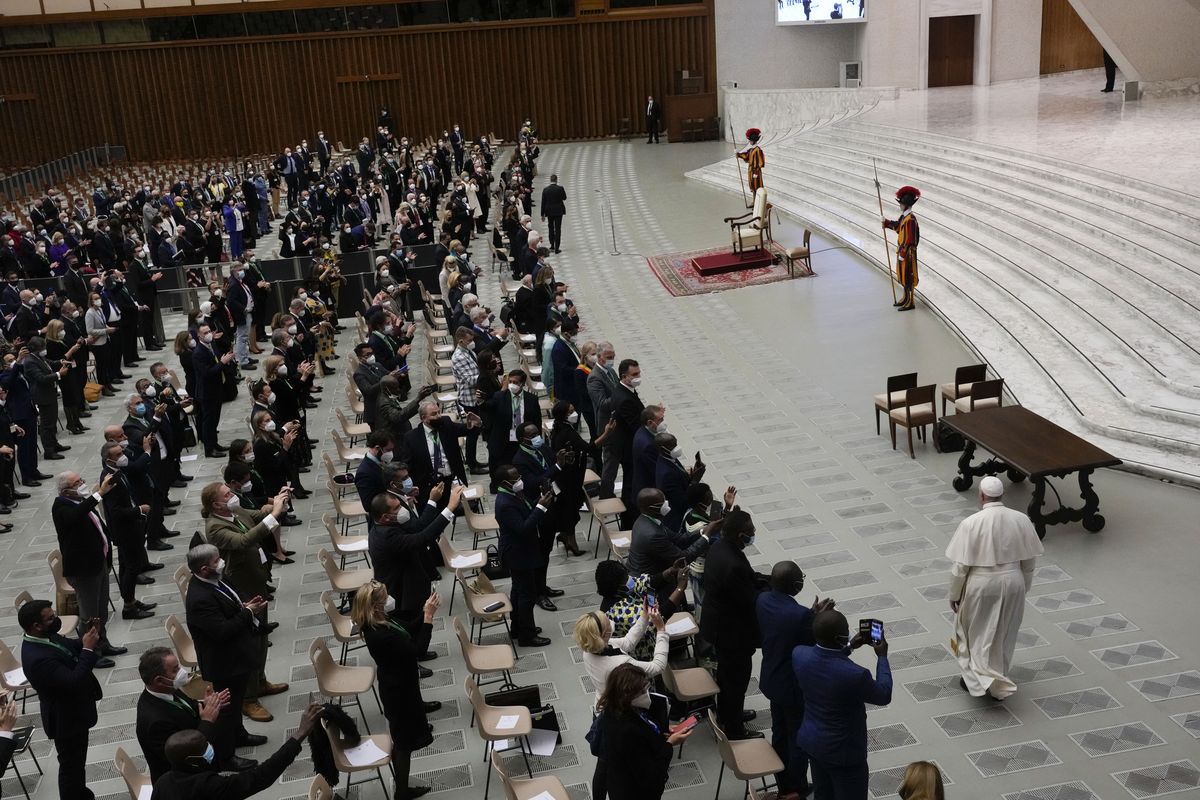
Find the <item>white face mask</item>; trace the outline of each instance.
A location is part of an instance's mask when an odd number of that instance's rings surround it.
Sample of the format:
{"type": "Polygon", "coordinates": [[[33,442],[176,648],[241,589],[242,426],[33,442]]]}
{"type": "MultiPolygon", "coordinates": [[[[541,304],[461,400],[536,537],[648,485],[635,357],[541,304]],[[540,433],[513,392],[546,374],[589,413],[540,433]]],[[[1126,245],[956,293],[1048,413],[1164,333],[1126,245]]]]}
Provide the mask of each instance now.
{"type": "Polygon", "coordinates": [[[402,505],[395,513],[395,524],[399,525],[403,525],[409,522],[411,518],[411,515],[407,507],[402,505]]]}
{"type": "Polygon", "coordinates": [[[293,336],[297,334],[297,325],[292,325],[287,328],[287,333],[293,336]]]}
{"type": "Polygon", "coordinates": [[[268,432],[272,432],[276,430],[276,424],[274,420],[268,420],[264,426],[264,430],[268,432]]]}
{"type": "Polygon", "coordinates": [[[369,364],[367,365],[372,365],[376,363],[376,359],[374,355],[370,355],[364,359],[364,363],[369,364]]]}
{"type": "Polygon", "coordinates": [[[128,448],[129,444],[129,443],[128,439],[123,439],[118,442],[119,445],[123,448],[128,448]]]}
{"type": "Polygon", "coordinates": [[[240,509],[240,499],[238,495],[234,494],[227,500],[226,505],[227,509],[231,511],[235,510],[240,509]]]}
{"type": "Polygon", "coordinates": [[[102,300],[98,299],[94,301],[93,302],[93,306],[96,308],[102,308],[103,303],[102,300]]]}
{"type": "Polygon", "coordinates": [[[176,691],[182,690],[184,686],[190,681],[190,675],[188,671],[180,667],[177,672],[172,681],[173,687],[176,691]]]}
{"type": "Polygon", "coordinates": [[[664,517],[670,513],[670,505],[668,500],[664,500],[661,507],[660,511],[660,515],[664,517]]]}
{"type": "Polygon", "coordinates": [[[639,377],[630,379],[629,384],[630,387],[636,389],[641,385],[642,379],[639,377]]]}
{"type": "Polygon", "coordinates": [[[380,458],[381,463],[389,463],[393,461],[394,457],[393,451],[383,451],[380,458]]]}
{"type": "Polygon", "coordinates": [[[381,277],[388,277],[390,274],[390,270],[386,269],[382,269],[379,273],[381,277]]]}
{"type": "Polygon", "coordinates": [[[213,340],[213,333],[208,333],[203,335],[202,339],[203,343],[207,344],[211,344],[213,340]]]}
{"type": "Polygon", "coordinates": [[[574,426],[578,422],[579,418],[579,413],[573,410],[567,417],[567,422],[574,426]]]}
{"type": "Polygon", "coordinates": [[[251,451],[243,455],[243,461],[249,464],[254,462],[255,458],[255,454],[251,451]]]}
{"type": "Polygon", "coordinates": [[[390,614],[395,610],[396,606],[396,601],[394,597],[389,595],[384,604],[384,612],[390,614]]]}
{"type": "Polygon", "coordinates": [[[674,459],[679,460],[683,458],[684,452],[682,447],[677,445],[671,452],[671,455],[674,459]]]}
{"type": "Polygon", "coordinates": [[[521,393],[523,389],[523,385],[518,383],[511,383],[511,381],[508,385],[508,389],[511,394],[515,396],[521,393]]]}
{"type": "Polygon", "coordinates": [[[288,368],[286,364],[281,364],[277,369],[277,374],[281,376],[286,376],[288,373],[288,368]]]}
{"type": "Polygon", "coordinates": [[[512,490],[515,494],[523,491],[524,487],[523,479],[518,479],[512,486],[512,490]]]}
{"type": "Polygon", "coordinates": [[[74,490],[77,495],[81,497],[85,497],[91,494],[91,491],[89,485],[85,483],[80,483],[74,490]]]}
{"type": "Polygon", "coordinates": [[[651,696],[648,688],[646,688],[643,693],[631,701],[631,705],[636,708],[649,709],[651,705],[651,696]]]}
{"type": "Polygon", "coordinates": [[[303,300],[307,300],[309,295],[305,292],[303,292],[298,295],[299,299],[303,300]]]}
{"type": "Polygon", "coordinates": [[[114,463],[116,467],[121,468],[127,467],[129,463],[128,457],[125,455],[121,455],[114,463]]]}
{"type": "Polygon", "coordinates": [[[222,577],[225,570],[226,564],[223,559],[219,559],[214,569],[218,580],[222,577]]]}
{"type": "Polygon", "coordinates": [[[148,386],[144,392],[144,396],[149,397],[155,397],[157,394],[157,389],[153,386],[148,386]]]}
{"type": "Polygon", "coordinates": [[[276,400],[276,394],[273,392],[268,395],[267,400],[267,404],[274,404],[276,400]]]}

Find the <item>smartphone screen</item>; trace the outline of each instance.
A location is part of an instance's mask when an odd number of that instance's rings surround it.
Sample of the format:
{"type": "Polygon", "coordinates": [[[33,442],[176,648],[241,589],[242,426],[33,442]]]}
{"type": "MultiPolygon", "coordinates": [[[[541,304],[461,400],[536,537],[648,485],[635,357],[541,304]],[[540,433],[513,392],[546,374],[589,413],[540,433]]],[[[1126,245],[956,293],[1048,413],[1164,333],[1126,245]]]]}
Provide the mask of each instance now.
{"type": "Polygon", "coordinates": [[[859,634],[864,641],[873,645],[877,644],[883,639],[883,623],[879,619],[859,619],[859,634]]]}
{"type": "Polygon", "coordinates": [[[883,623],[879,620],[870,620],[870,641],[872,645],[877,645],[883,640],[883,623]]]}
{"type": "Polygon", "coordinates": [[[653,593],[649,593],[646,597],[647,603],[649,607],[654,608],[658,608],[658,603],[657,596],[653,593]]]}

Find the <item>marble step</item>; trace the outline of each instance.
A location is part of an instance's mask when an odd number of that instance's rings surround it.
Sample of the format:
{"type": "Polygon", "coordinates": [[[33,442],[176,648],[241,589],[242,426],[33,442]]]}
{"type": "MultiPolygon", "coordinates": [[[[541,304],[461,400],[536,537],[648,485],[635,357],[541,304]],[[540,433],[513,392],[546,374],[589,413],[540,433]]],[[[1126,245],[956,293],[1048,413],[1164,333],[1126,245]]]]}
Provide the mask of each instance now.
{"type": "MultiPolygon", "coordinates": [[[[1125,394],[1144,392],[1147,387],[1158,385],[1155,405],[1170,409],[1176,395],[1184,395],[1181,412],[1200,415],[1200,389],[1193,380],[1200,366],[1195,310],[1175,295],[1139,280],[1130,281],[1127,269],[1112,259],[1079,252],[1068,231],[1032,222],[1001,207],[977,200],[976,187],[950,182],[944,185],[920,165],[909,163],[901,174],[882,169],[881,176],[890,185],[920,173],[927,191],[922,200],[921,220],[952,228],[992,250],[993,258],[1008,268],[1021,283],[1041,283],[1061,300],[1069,312],[1090,317],[1082,323],[1112,329],[1118,347],[1124,347],[1135,362],[1139,360],[1151,371],[1140,370],[1120,384],[1125,394]],[[1153,316],[1142,309],[1154,309],[1153,316]]],[[[799,174],[823,172],[829,179],[868,193],[874,175],[861,158],[845,158],[843,152],[806,139],[801,149],[775,148],[772,166],[777,169],[795,168],[799,174]]],[[[930,241],[927,226],[923,226],[923,240],[930,241]]]]}
{"type": "Polygon", "coordinates": [[[1135,274],[1119,276],[1121,286],[1131,278],[1144,280],[1171,297],[1163,297],[1167,303],[1177,299],[1186,304],[1190,314],[1200,309],[1200,243],[1184,239],[1129,214],[1126,210],[1111,210],[1097,205],[1092,198],[1079,198],[1001,171],[928,154],[900,143],[860,142],[839,132],[811,135],[772,151],[772,158],[793,158],[802,163],[810,151],[835,154],[849,161],[869,166],[872,156],[889,165],[900,179],[907,176],[909,181],[933,181],[943,185],[971,186],[975,195],[995,198],[988,211],[1002,211],[1031,225],[1051,227],[1070,242],[1073,249],[1102,261],[1116,261],[1114,255],[1119,252],[1122,264],[1135,274]]]}
{"type": "MultiPolygon", "coordinates": [[[[924,268],[920,292],[930,307],[974,350],[1000,374],[1020,402],[1125,459],[1130,469],[1192,483],[1200,483],[1200,450],[1181,426],[1148,417],[1140,408],[1124,402],[1099,371],[1082,358],[1045,319],[1027,312],[1003,288],[972,276],[973,268],[952,252],[932,244],[923,254],[924,268]]],[[[845,187],[812,185],[777,176],[772,180],[773,204],[844,241],[878,266],[877,205],[861,209],[841,199],[845,187]]],[[[688,176],[737,193],[738,175],[731,164],[723,163],[691,172],[688,176]]]]}
{"type": "Polygon", "coordinates": [[[1180,234],[1195,239],[1198,232],[1194,226],[1200,219],[1200,197],[1131,177],[1060,159],[973,140],[851,119],[843,126],[849,131],[854,130],[858,135],[913,142],[916,146],[952,152],[955,158],[998,164],[1012,172],[1058,185],[1069,193],[1083,186],[1114,205],[1149,210],[1171,226],[1181,225],[1180,234]]]}

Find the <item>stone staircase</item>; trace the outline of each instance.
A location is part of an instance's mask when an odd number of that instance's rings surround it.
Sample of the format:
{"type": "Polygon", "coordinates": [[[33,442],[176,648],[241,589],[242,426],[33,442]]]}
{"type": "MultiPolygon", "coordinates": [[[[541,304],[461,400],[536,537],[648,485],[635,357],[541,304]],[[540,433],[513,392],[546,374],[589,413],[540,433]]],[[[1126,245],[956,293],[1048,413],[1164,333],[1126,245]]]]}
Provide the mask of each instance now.
{"type": "MultiPolygon", "coordinates": [[[[911,183],[923,191],[916,209],[922,223],[920,297],[994,370],[1019,402],[1124,459],[1129,469],[1200,486],[1200,202],[1200,198],[1091,167],[962,139],[849,119],[808,131],[767,148],[766,182],[775,208],[844,241],[880,269],[884,270],[873,162],[884,190],[885,213],[894,217],[899,211],[892,197],[896,186],[911,183]]],[[[689,172],[687,177],[740,193],[732,160],[689,172]]],[[[946,365],[945,374],[926,378],[947,381],[955,365],[946,365]]]]}

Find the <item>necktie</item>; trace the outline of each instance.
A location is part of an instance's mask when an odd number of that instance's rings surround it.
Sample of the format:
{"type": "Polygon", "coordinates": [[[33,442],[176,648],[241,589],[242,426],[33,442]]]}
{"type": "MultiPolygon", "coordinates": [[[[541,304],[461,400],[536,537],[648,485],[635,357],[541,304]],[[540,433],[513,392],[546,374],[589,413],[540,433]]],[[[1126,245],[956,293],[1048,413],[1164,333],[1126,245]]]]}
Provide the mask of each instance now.
{"type": "Polygon", "coordinates": [[[436,433],[431,433],[430,437],[433,445],[433,465],[435,472],[441,473],[443,467],[443,457],[439,438],[436,433]]]}
{"type": "Polygon", "coordinates": [[[513,405],[513,426],[515,430],[523,421],[523,401],[519,394],[514,398],[513,405]]]}
{"type": "Polygon", "coordinates": [[[102,524],[98,516],[94,511],[89,511],[88,514],[89,518],[91,519],[97,530],[100,533],[103,545],[103,553],[106,559],[109,552],[109,542],[104,532],[102,524]]]}

